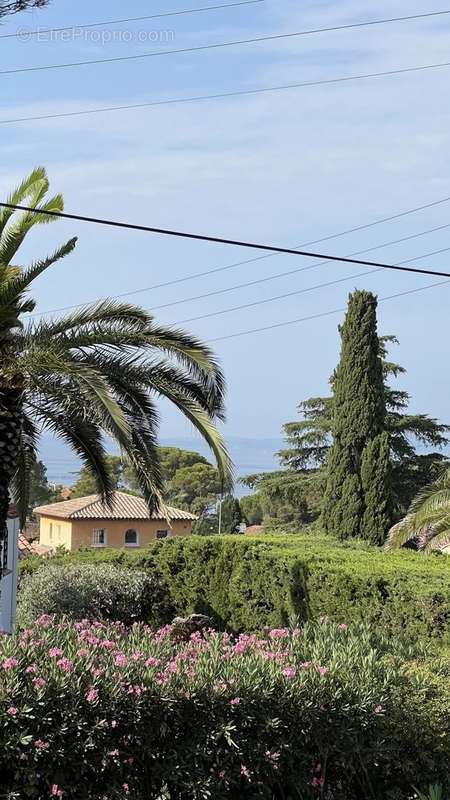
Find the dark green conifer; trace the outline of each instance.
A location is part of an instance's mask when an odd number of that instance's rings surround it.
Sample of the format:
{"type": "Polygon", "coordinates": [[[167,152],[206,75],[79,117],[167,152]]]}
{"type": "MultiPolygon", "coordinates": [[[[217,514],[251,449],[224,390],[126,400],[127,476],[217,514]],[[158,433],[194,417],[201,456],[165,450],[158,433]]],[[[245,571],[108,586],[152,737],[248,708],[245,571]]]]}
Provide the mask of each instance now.
{"type": "Polygon", "coordinates": [[[339,538],[362,537],[372,541],[382,541],[389,526],[390,493],[389,480],[389,441],[383,434],[386,427],[386,407],[384,381],[376,317],[377,299],[371,292],[355,291],[350,297],[345,321],[340,330],[342,342],[340,362],[333,379],[333,444],[329,453],[327,482],[322,511],[322,521],[325,529],[339,538]]]}

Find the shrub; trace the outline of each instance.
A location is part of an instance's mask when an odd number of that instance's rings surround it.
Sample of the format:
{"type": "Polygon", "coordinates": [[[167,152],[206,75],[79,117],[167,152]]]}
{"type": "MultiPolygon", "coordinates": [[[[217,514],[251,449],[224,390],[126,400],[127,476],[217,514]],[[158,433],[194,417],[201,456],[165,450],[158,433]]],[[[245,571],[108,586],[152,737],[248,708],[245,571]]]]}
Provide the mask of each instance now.
{"type": "MultiPolygon", "coordinates": [[[[259,537],[229,536],[173,538],[132,553],[110,550],[79,553],[52,560],[52,564],[83,563],[109,563],[147,570],[160,581],[171,614],[207,613],[213,617],[218,625],[236,632],[258,630],[267,625],[279,627],[287,624],[292,615],[304,620],[327,615],[336,620],[367,621],[396,637],[402,635],[411,639],[425,638],[450,643],[450,558],[445,556],[425,556],[412,552],[386,553],[364,544],[341,545],[326,537],[300,534],[296,536],[267,536],[259,537]]],[[[36,562],[31,559],[23,562],[21,568],[28,571],[36,568],[36,562]]]]}
{"type": "Polygon", "coordinates": [[[227,634],[194,634],[186,643],[173,642],[170,625],[154,634],[147,627],[136,625],[128,631],[120,624],[55,622],[46,615],[19,637],[0,640],[0,747],[2,755],[2,789],[5,795],[43,800],[53,795],[69,800],[97,800],[129,796],[137,800],[182,800],[255,798],[305,800],[327,796],[336,800],[401,800],[413,797],[412,785],[422,792],[435,782],[450,790],[447,765],[450,754],[450,693],[438,695],[437,675],[423,663],[409,664],[385,640],[362,626],[307,624],[303,630],[268,630],[263,638],[245,634],[234,640],[227,634]]]}
{"type": "Polygon", "coordinates": [[[161,589],[155,576],[145,572],[104,564],[93,565],[71,563],[73,564],[55,565],[46,563],[42,568],[25,578],[21,584],[18,603],[18,623],[21,627],[29,625],[41,614],[51,614],[59,618],[66,615],[75,620],[88,619],[104,619],[117,620],[129,624],[137,620],[144,620],[159,624],[162,611],[162,602],[161,589]]]}

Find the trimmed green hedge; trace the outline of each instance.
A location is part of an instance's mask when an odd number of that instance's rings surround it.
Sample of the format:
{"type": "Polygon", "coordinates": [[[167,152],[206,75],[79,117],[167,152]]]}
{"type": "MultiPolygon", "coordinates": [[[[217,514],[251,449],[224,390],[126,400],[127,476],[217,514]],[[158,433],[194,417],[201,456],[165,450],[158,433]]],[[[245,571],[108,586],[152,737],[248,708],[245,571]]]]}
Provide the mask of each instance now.
{"type": "MultiPolygon", "coordinates": [[[[364,621],[381,628],[389,635],[405,634],[410,638],[433,638],[450,642],[450,559],[446,556],[427,556],[405,551],[390,554],[365,546],[344,546],[325,538],[312,535],[274,536],[256,538],[232,536],[217,537],[192,537],[158,542],[147,549],[131,553],[123,551],[90,551],[54,558],[52,564],[77,561],[83,563],[116,563],[153,570],[162,582],[167,593],[168,609],[178,614],[201,612],[210,614],[220,626],[236,631],[253,631],[265,626],[284,626],[295,614],[300,620],[313,619],[326,615],[338,621],[364,621]]],[[[31,571],[42,563],[33,559],[22,562],[22,570],[31,571]]]]}

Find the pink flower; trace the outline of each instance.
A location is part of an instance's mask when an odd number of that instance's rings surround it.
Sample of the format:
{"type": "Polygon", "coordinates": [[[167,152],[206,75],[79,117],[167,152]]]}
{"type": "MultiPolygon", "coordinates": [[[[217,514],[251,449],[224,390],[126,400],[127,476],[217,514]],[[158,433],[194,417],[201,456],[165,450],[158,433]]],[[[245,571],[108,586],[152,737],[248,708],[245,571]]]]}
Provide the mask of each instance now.
{"type": "Polygon", "coordinates": [[[49,657],[52,658],[58,658],[63,655],[63,651],[60,648],[56,647],[52,647],[48,652],[49,657]]]}
{"type": "Polygon", "coordinates": [[[290,634],[288,630],[286,629],[274,629],[270,631],[269,636],[272,638],[288,638],[290,634]]]}
{"type": "Polygon", "coordinates": [[[105,674],[105,669],[101,668],[96,668],[92,670],[92,673],[94,677],[100,677],[105,674]]]}
{"type": "Polygon", "coordinates": [[[80,657],[84,657],[88,655],[89,653],[89,651],[85,648],[81,648],[77,651],[77,655],[80,657]]]}
{"type": "Polygon", "coordinates": [[[28,666],[25,671],[28,674],[36,674],[37,672],[37,667],[34,663],[33,665],[28,666]]]}
{"type": "Polygon", "coordinates": [[[74,669],[73,663],[68,659],[66,658],[61,658],[61,659],[57,661],[57,664],[64,672],[69,673],[73,671],[74,669]]]}
{"type": "Polygon", "coordinates": [[[101,641],[100,645],[102,648],[111,650],[116,648],[116,644],[114,641],[108,640],[104,640],[102,641],[101,641]]]}
{"type": "Polygon", "coordinates": [[[120,652],[117,652],[115,656],[114,662],[116,666],[118,666],[122,667],[126,666],[128,662],[128,658],[127,657],[124,653],[120,652]]]}
{"type": "Polygon", "coordinates": [[[92,687],[91,687],[88,692],[87,691],[86,698],[87,702],[92,704],[93,703],[97,700],[98,696],[98,690],[97,690],[92,687]]]}
{"type": "Polygon", "coordinates": [[[311,666],[311,662],[307,661],[304,662],[300,664],[300,668],[306,670],[310,668],[311,666]]]}
{"type": "Polygon", "coordinates": [[[49,743],[44,741],[40,739],[33,741],[33,743],[34,747],[38,750],[47,750],[49,747],[49,743]]]}
{"type": "Polygon", "coordinates": [[[319,666],[318,670],[320,675],[323,676],[325,676],[329,671],[327,667],[319,666]]]}
{"type": "Polygon", "coordinates": [[[129,795],[130,793],[129,787],[128,783],[123,783],[122,787],[124,791],[125,795],[129,795]]]}
{"type": "Polygon", "coordinates": [[[276,770],[278,769],[278,761],[280,757],[280,753],[276,752],[266,751],[265,755],[267,760],[269,761],[273,769],[276,770]]]}
{"type": "Polygon", "coordinates": [[[114,757],[118,756],[119,755],[119,751],[118,749],[114,749],[108,753],[109,756],[114,757]]]}
{"type": "Polygon", "coordinates": [[[153,657],[149,657],[145,662],[145,666],[148,667],[155,667],[159,666],[161,662],[160,659],[153,657]]]}
{"type": "Polygon", "coordinates": [[[116,728],[118,724],[116,720],[112,720],[111,722],[111,726],[112,728],[116,728]]]}
{"type": "Polygon", "coordinates": [[[59,788],[58,784],[54,784],[53,783],[51,792],[52,796],[61,797],[62,797],[63,793],[63,791],[59,788]]]}
{"type": "Polygon", "coordinates": [[[53,617],[49,615],[43,614],[36,620],[36,624],[40,626],[40,627],[47,628],[51,627],[54,621],[53,617]]]}
{"type": "Polygon", "coordinates": [[[314,787],[320,788],[324,786],[325,781],[323,777],[317,778],[319,777],[314,777],[311,781],[311,785],[314,787]]]}
{"type": "Polygon", "coordinates": [[[344,632],[346,632],[348,629],[348,625],[344,623],[342,623],[338,625],[338,629],[344,632]]]}
{"type": "Polygon", "coordinates": [[[250,771],[246,766],[242,765],[241,764],[240,773],[240,774],[248,779],[251,775],[250,771]]]}
{"type": "Polygon", "coordinates": [[[383,709],[381,705],[376,705],[374,708],[374,713],[378,715],[383,713],[383,709]]]}
{"type": "Polygon", "coordinates": [[[136,662],[138,662],[144,658],[144,654],[140,651],[137,651],[132,654],[132,660],[136,662]]]}
{"type": "Polygon", "coordinates": [[[15,707],[12,706],[8,708],[6,713],[10,716],[14,717],[15,716],[18,714],[18,709],[15,707]]]}
{"type": "Polygon", "coordinates": [[[283,675],[292,680],[296,678],[297,672],[295,668],[291,666],[287,666],[287,667],[283,669],[282,674],[283,672],[283,675]]]}
{"type": "Polygon", "coordinates": [[[32,681],[34,688],[38,689],[42,688],[46,685],[46,681],[42,678],[36,678],[32,681]]]}
{"type": "Polygon", "coordinates": [[[8,671],[9,670],[14,669],[19,664],[18,660],[12,657],[9,657],[4,660],[2,664],[3,669],[8,671]]]}
{"type": "Polygon", "coordinates": [[[241,703],[241,699],[238,697],[236,697],[230,700],[230,705],[235,706],[239,705],[241,703]]]}
{"type": "Polygon", "coordinates": [[[226,771],[225,770],[221,770],[218,775],[220,780],[224,780],[226,775],[226,771]]]}

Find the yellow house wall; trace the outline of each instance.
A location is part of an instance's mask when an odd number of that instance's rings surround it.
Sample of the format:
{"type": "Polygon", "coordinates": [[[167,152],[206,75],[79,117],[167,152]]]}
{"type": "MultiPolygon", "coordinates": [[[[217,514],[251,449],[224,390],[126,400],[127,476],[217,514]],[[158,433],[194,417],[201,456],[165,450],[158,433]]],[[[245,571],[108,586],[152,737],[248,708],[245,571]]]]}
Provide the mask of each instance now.
{"type": "Polygon", "coordinates": [[[47,517],[41,517],[40,522],[40,544],[55,548],[59,546],[63,546],[68,550],[72,550],[72,522],[67,520],[47,517]]]}
{"type": "Polygon", "coordinates": [[[135,529],[138,534],[138,548],[143,548],[156,539],[157,530],[169,530],[169,536],[189,536],[192,531],[192,521],[172,521],[171,528],[164,521],[142,520],[75,520],[69,521],[59,520],[41,516],[40,525],[40,543],[53,547],[63,544],[69,550],[76,550],[82,547],[91,547],[93,540],[93,531],[102,528],[107,530],[107,542],[106,547],[120,549],[125,547],[129,549],[137,549],[136,546],[125,546],[125,532],[129,529],[135,529]],[[49,535],[51,523],[53,527],[53,536],[51,541],[49,535]],[[60,539],[55,538],[58,525],[60,528],[60,539]]]}

